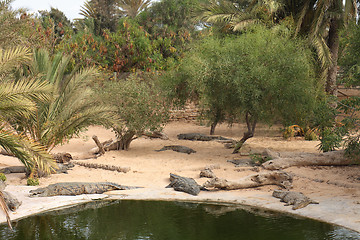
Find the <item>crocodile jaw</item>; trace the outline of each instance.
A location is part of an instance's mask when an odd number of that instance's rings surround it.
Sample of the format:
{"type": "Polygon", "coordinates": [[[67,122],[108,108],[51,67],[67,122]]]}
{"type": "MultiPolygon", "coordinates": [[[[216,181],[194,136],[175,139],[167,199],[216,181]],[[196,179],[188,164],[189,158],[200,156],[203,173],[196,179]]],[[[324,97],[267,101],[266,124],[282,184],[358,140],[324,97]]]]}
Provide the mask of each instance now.
{"type": "Polygon", "coordinates": [[[31,197],[38,196],[42,197],[40,196],[45,196],[45,192],[46,192],[44,188],[38,188],[40,189],[30,190],[30,194],[29,196],[31,197]]]}

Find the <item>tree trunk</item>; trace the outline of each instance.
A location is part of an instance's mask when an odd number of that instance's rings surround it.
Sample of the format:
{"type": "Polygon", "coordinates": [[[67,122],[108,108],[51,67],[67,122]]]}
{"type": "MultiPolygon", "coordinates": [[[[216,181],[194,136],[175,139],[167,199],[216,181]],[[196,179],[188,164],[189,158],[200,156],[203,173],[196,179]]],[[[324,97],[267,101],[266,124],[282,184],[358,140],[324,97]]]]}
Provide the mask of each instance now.
{"type": "Polygon", "coordinates": [[[135,133],[132,131],[125,133],[117,143],[118,143],[117,148],[117,150],[128,150],[131,142],[134,140],[135,133]]]}
{"type": "Polygon", "coordinates": [[[338,93],[337,84],[336,77],[337,79],[337,63],[338,59],[339,43],[339,19],[335,17],[331,19],[330,23],[328,41],[328,46],[330,50],[331,56],[331,61],[332,61],[328,71],[327,81],[326,82],[325,91],[330,95],[337,97],[338,93]]]}
{"type": "Polygon", "coordinates": [[[257,121],[256,120],[256,119],[251,120],[251,115],[248,113],[246,113],[246,122],[248,131],[244,133],[244,134],[241,140],[236,143],[235,146],[233,153],[233,154],[238,153],[241,148],[246,141],[247,140],[252,137],[254,136],[255,129],[257,121]]]}
{"type": "Polygon", "coordinates": [[[297,155],[293,157],[289,157],[279,158],[267,161],[261,165],[268,170],[276,170],[283,169],[294,166],[341,166],[353,164],[355,163],[354,160],[345,157],[343,151],[332,151],[334,152],[318,153],[304,153],[297,155]]]}
{"type": "Polygon", "coordinates": [[[215,178],[209,180],[203,184],[203,187],[208,188],[215,188],[225,190],[234,190],[239,189],[252,188],[267,185],[277,185],[288,189],[292,187],[292,177],[288,173],[281,171],[273,171],[271,172],[259,173],[242,178],[236,181],[229,181],[225,179],[215,178]]]}
{"type": "Polygon", "coordinates": [[[217,125],[217,123],[219,122],[215,121],[211,124],[210,133],[210,135],[214,135],[215,131],[215,129],[217,125]]]}

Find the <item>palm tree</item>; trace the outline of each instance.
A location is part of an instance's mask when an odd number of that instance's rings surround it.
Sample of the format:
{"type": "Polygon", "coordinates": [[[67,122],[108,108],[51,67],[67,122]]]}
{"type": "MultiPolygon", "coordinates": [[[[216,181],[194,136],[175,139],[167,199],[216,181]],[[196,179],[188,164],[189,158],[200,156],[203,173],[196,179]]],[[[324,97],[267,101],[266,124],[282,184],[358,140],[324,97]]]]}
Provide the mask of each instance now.
{"type": "Polygon", "coordinates": [[[336,82],[338,53],[339,49],[339,33],[342,27],[346,26],[347,23],[356,17],[357,7],[355,0],[323,0],[319,1],[315,0],[302,0],[301,11],[300,11],[297,18],[297,25],[296,32],[307,36],[316,50],[322,67],[322,77],[326,79],[325,90],[329,95],[337,96],[337,86],[336,82]]]}
{"type": "Polygon", "coordinates": [[[20,126],[19,131],[30,136],[35,141],[39,142],[49,151],[58,145],[63,143],[89,126],[95,124],[102,124],[109,123],[111,116],[110,109],[101,105],[99,101],[94,97],[94,93],[89,86],[96,80],[99,75],[95,68],[87,68],[80,70],[68,71],[71,57],[58,54],[51,58],[45,49],[35,51],[31,68],[31,75],[40,76],[41,81],[50,85],[51,91],[51,95],[46,101],[38,101],[36,105],[35,114],[28,117],[21,117],[16,119],[12,124],[20,126]]]}
{"type": "Polygon", "coordinates": [[[246,0],[240,1],[218,0],[209,0],[206,4],[202,4],[198,11],[198,19],[207,23],[214,24],[218,25],[225,30],[240,31],[244,30],[245,28],[257,23],[272,23],[276,14],[282,6],[282,4],[275,0],[246,0]]]}
{"type": "Polygon", "coordinates": [[[117,21],[122,14],[120,10],[116,5],[119,0],[90,0],[85,2],[80,11],[80,15],[84,16],[87,19],[92,19],[94,22],[94,31],[97,35],[101,35],[104,29],[108,29],[112,32],[116,30],[117,21]]]}
{"type": "MultiPolygon", "coordinates": [[[[48,153],[39,143],[33,141],[26,136],[17,134],[14,128],[8,123],[19,117],[30,117],[35,109],[34,100],[43,101],[48,98],[49,89],[47,84],[41,81],[34,79],[30,79],[22,78],[15,81],[12,72],[19,65],[29,60],[31,55],[29,49],[22,47],[14,47],[4,50],[0,48],[0,82],[1,86],[0,91],[0,146],[8,153],[16,157],[29,169],[38,168],[45,172],[50,172],[55,165],[53,158],[48,153]]],[[[4,201],[2,192],[0,190],[0,207],[4,212],[7,218],[8,223],[11,229],[10,220],[7,207],[4,201]]]]}
{"type": "Polygon", "coordinates": [[[100,35],[104,29],[108,29],[115,32],[118,19],[122,16],[127,16],[133,18],[150,5],[151,0],[87,0],[81,8],[80,13],[83,16],[88,19],[92,19],[94,22],[95,34],[100,35]]]}
{"type": "Polygon", "coordinates": [[[0,91],[0,118],[1,122],[0,131],[0,144],[5,150],[19,158],[22,163],[29,168],[32,168],[37,165],[41,170],[49,171],[53,166],[53,160],[39,144],[31,140],[25,135],[18,135],[9,123],[15,119],[21,117],[31,117],[35,109],[34,100],[41,101],[45,101],[49,96],[49,86],[44,82],[34,79],[21,78],[16,81],[11,80],[12,75],[9,69],[12,69],[21,63],[30,59],[30,53],[29,49],[22,47],[16,47],[5,50],[0,50],[0,82],[1,86],[0,91]]]}
{"type": "Polygon", "coordinates": [[[339,31],[347,22],[356,17],[357,7],[355,0],[258,0],[246,0],[240,1],[218,0],[209,0],[208,4],[205,4],[200,10],[200,18],[204,21],[214,24],[221,23],[224,28],[228,28],[237,31],[242,30],[249,25],[260,22],[274,24],[280,19],[291,17],[295,19],[295,36],[299,34],[308,37],[310,43],[316,51],[321,67],[321,75],[325,82],[325,91],[330,95],[337,96],[337,87],[336,82],[338,53],[339,47],[339,31]]]}
{"type": "Polygon", "coordinates": [[[132,18],[136,17],[139,13],[148,7],[151,2],[151,0],[117,0],[117,4],[122,10],[123,14],[127,16],[132,18]]]}

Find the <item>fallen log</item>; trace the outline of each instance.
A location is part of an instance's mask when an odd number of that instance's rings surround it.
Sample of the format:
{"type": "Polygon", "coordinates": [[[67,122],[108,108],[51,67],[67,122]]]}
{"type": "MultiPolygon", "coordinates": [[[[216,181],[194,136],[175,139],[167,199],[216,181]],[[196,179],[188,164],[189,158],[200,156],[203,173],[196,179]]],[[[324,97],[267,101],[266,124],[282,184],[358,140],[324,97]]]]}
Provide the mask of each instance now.
{"type": "Polygon", "coordinates": [[[213,188],[225,190],[232,190],[249,188],[253,188],[266,185],[277,185],[283,188],[288,189],[292,188],[292,176],[285,172],[281,171],[273,171],[271,172],[267,172],[259,173],[242,178],[237,181],[229,181],[225,179],[217,178],[213,178],[204,183],[202,187],[209,188],[213,188]]]}
{"type": "Polygon", "coordinates": [[[15,211],[17,210],[22,203],[22,202],[18,200],[15,196],[10,193],[6,191],[2,191],[3,196],[6,204],[10,210],[14,212],[15,211]]]}
{"type": "Polygon", "coordinates": [[[306,153],[298,154],[293,157],[276,158],[265,162],[262,165],[265,169],[270,170],[278,170],[288,168],[294,166],[343,166],[350,165],[356,163],[352,159],[348,158],[344,155],[344,151],[332,151],[334,152],[318,153],[306,153]]]}
{"type": "Polygon", "coordinates": [[[99,152],[100,156],[101,155],[105,154],[105,152],[103,144],[101,144],[97,136],[95,135],[93,135],[92,138],[97,146],[98,146],[99,152]]]}

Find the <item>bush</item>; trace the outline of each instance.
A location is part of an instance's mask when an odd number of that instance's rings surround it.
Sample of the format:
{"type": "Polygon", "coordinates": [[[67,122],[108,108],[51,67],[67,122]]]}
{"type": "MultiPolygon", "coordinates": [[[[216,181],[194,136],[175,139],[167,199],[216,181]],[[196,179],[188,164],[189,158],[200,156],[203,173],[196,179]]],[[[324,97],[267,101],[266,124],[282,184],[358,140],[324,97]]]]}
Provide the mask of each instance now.
{"type": "Polygon", "coordinates": [[[4,182],[7,180],[6,175],[4,173],[0,173],[0,180],[4,182]]]}
{"type": "Polygon", "coordinates": [[[29,177],[27,180],[27,185],[30,186],[38,186],[39,185],[39,181],[38,178],[33,178],[29,177]]]}
{"type": "Polygon", "coordinates": [[[168,118],[168,108],[160,89],[155,85],[153,81],[146,81],[138,76],[132,75],[125,80],[115,81],[110,81],[105,83],[103,88],[102,99],[104,103],[113,107],[118,119],[111,127],[116,134],[119,141],[119,150],[127,150],[132,140],[141,135],[145,131],[151,131],[160,130],[168,118]]]}

